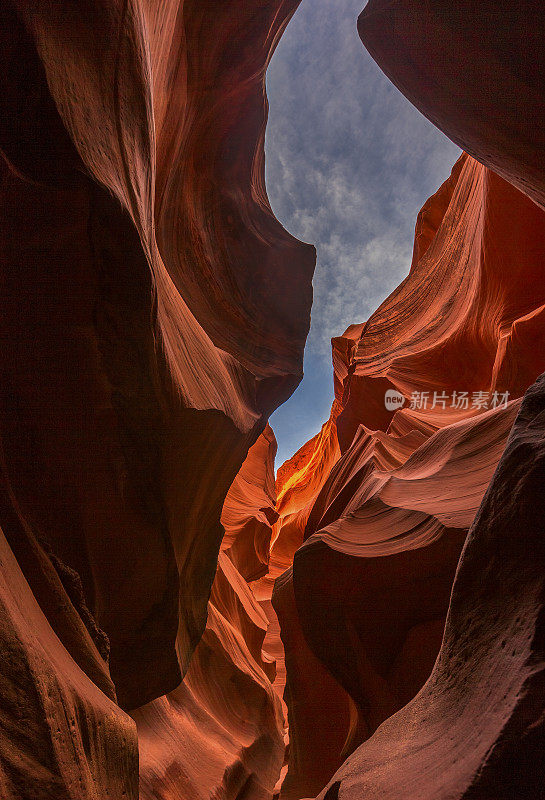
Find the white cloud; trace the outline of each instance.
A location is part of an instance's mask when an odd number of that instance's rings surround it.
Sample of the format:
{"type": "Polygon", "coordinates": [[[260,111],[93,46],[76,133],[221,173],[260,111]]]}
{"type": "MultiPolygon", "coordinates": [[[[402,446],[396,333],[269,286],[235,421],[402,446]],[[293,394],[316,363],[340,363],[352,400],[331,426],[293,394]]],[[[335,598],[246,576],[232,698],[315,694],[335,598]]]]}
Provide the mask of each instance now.
{"type": "MultiPolygon", "coordinates": [[[[281,40],[268,71],[270,113],[266,139],[267,188],[274,211],[285,227],[298,237],[316,245],[318,253],[311,332],[307,346],[305,382],[315,384],[317,375],[330,373],[330,338],[343,332],[350,323],[364,321],[402,279],[409,269],[413,243],[414,225],[419,208],[447,176],[459,150],[417,112],[379,70],[365,50],[357,34],[356,20],[365,0],[304,0],[281,40]]],[[[273,420],[283,455],[305,441],[293,429],[293,420],[305,416],[305,432],[318,429],[323,419],[323,402],[313,403],[303,386],[273,420]]]]}

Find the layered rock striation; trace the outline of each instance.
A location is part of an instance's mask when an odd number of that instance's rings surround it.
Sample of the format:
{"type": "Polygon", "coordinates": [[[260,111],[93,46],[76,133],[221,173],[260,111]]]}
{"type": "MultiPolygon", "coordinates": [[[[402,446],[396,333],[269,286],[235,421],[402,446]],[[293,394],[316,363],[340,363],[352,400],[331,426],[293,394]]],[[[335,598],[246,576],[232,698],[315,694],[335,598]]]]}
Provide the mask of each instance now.
{"type": "Polygon", "coordinates": [[[431,675],[422,690],[404,708],[381,725],[375,735],[356,750],[320,795],[321,800],[360,798],[408,797],[427,798],[529,798],[542,796],[543,704],[543,608],[544,508],[542,487],[545,476],[544,430],[545,416],[545,379],[542,375],[526,394],[501,459],[469,533],[456,575],[441,651],[431,675]]]}
{"type": "MultiPolygon", "coordinates": [[[[225,497],[248,451],[261,435],[270,412],[292,392],[302,375],[302,353],[309,322],[314,249],[290,237],[273,216],[264,189],[265,69],[276,42],[297,4],[289,0],[262,4],[131,0],[84,3],[7,1],[2,5],[0,69],[4,88],[0,115],[2,276],[1,383],[2,498],[0,517],[7,554],[2,566],[7,606],[17,595],[27,611],[5,613],[3,642],[15,648],[2,669],[7,734],[1,741],[4,798],[34,797],[81,798],[137,796],[136,728],[123,710],[169,706],[174,712],[153,741],[159,751],[178,724],[178,711],[201,704],[203,716],[221,712],[203,682],[210,681],[211,659],[224,664],[225,680],[255,700],[256,718],[214,762],[213,775],[240,768],[240,752],[246,748],[246,774],[217,784],[253,783],[273,785],[277,777],[279,713],[257,650],[264,623],[242,576],[222,558],[221,578],[215,577],[223,527],[219,522],[225,497]],[[188,687],[181,679],[199,645],[188,687]],[[32,735],[24,733],[27,719],[32,718],[32,735]],[[41,656],[32,655],[39,635],[41,656]]],[[[270,486],[263,486],[256,526],[226,548],[244,573],[246,552],[253,548],[255,574],[266,568],[268,511],[270,486]]],[[[220,721],[214,718],[215,734],[201,728],[203,751],[222,748],[214,738],[220,721]]],[[[150,759],[143,758],[144,784],[159,795],[150,759]]]]}
{"type": "Polygon", "coordinates": [[[318,490],[307,505],[297,539],[287,515],[276,540],[290,542],[293,565],[277,582],[272,600],[279,614],[288,667],[286,696],[290,719],[290,766],[281,794],[288,799],[311,796],[325,770],[333,772],[356,745],[370,736],[384,720],[412,699],[429,676],[441,644],[453,579],[463,543],[502,453],[526,388],[545,367],[545,358],[536,343],[543,337],[545,224],[543,212],[528,197],[464,153],[443,186],[424,206],[417,219],[413,259],[409,275],[365,324],[352,326],[333,343],[336,396],[331,417],[319,437],[308,444],[279,472],[280,496],[294,494],[298,476],[309,470],[315,482],[305,481],[308,493],[318,490]],[[335,728],[335,737],[315,742],[303,732],[311,718],[315,735],[320,730],[319,711],[307,684],[317,684],[324,665],[330,677],[323,683],[325,702],[332,698],[327,727],[335,728]],[[311,466],[327,460],[333,435],[340,448],[324,472],[311,466]],[[319,665],[303,654],[298,638],[303,638],[319,665]],[[386,402],[391,395],[398,397],[398,406],[386,402]],[[323,438],[332,423],[335,433],[323,438]]]}
{"type": "MultiPolygon", "coordinates": [[[[449,179],[418,215],[411,274],[366,324],[351,327],[334,345],[335,373],[343,372],[342,410],[335,415],[340,454],[312,507],[292,569],[277,581],[278,606],[286,608],[286,664],[291,664],[291,632],[298,623],[312,652],[349,695],[355,708],[341,760],[363,740],[319,796],[325,800],[371,797],[528,798],[541,795],[542,764],[539,755],[542,713],[540,616],[542,612],[541,501],[542,377],[529,391],[520,409],[520,397],[543,370],[543,183],[540,133],[531,129],[542,114],[543,12],[534,2],[507,8],[504,3],[465,4],[371,0],[359,19],[359,33],[376,61],[415,105],[478,161],[463,155],[449,179]],[[386,393],[404,395],[404,409],[384,403],[386,393]],[[468,527],[471,531],[457,571],[444,631],[452,581],[468,527]]],[[[312,778],[324,767],[319,744],[316,766],[302,736],[282,790],[286,799],[316,794],[312,778]]],[[[298,669],[287,670],[287,696],[294,735],[307,715],[298,669]]],[[[346,703],[339,702],[338,723],[346,728],[346,703]]],[[[310,697],[308,714],[316,714],[310,697]]]]}
{"type": "Polygon", "coordinates": [[[5,1],[0,9],[0,142],[1,334],[0,377],[0,795],[7,800],[169,800],[376,799],[532,800],[543,795],[543,509],[545,386],[545,200],[541,137],[544,14],[537,5],[411,0],[372,0],[359,19],[359,32],[375,59],[414,103],[466,151],[418,216],[410,274],[372,316],[333,340],[335,403],[323,429],[274,475],[275,437],[266,420],[301,380],[315,250],[290,236],[273,216],[264,187],[265,69],[298,0],[169,0],[5,1]]]}

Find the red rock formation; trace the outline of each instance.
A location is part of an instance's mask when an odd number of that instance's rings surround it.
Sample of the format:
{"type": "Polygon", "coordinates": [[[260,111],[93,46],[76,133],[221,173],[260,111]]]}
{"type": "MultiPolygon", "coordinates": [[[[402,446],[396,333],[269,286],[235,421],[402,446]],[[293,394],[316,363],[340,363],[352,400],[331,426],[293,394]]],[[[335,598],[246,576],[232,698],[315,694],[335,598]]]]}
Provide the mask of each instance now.
{"type": "Polygon", "coordinates": [[[338,710],[342,707],[348,708],[349,698],[308,648],[295,612],[293,591],[288,580],[285,593],[277,588],[273,602],[274,583],[291,565],[296,550],[302,544],[305,525],[317,495],[339,455],[335,422],[336,405],[329,420],[323,425],[320,433],[308,442],[278,470],[276,482],[277,499],[276,508],[278,519],[274,524],[270,550],[268,573],[253,585],[253,590],[268,618],[268,628],[264,643],[264,647],[270,658],[274,659],[277,667],[274,687],[279,696],[286,700],[290,709],[297,703],[299,693],[305,698],[305,715],[289,714],[290,741],[288,751],[288,770],[286,780],[282,782],[284,797],[288,789],[297,798],[301,787],[315,786],[318,792],[339,764],[338,759],[330,764],[330,754],[335,754],[334,740],[339,731],[337,716],[324,711],[329,703],[338,710]],[[285,651],[291,660],[289,670],[292,677],[291,686],[286,686],[285,651]],[[298,746],[299,741],[305,742],[305,747],[298,746]],[[330,719],[335,729],[331,730],[330,719]]]}
{"type": "Polygon", "coordinates": [[[291,564],[295,550],[302,543],[305,526],[315,499],[330,471],[340,455],[337,438],[336,418],[340,410],[339,404],[334,402],[329,420],[322,426],[321,431],[298,450],[296,454],[279,468],[277,476],[277,503],[276,508],[279,518],[274,528],[271,552],[271,569],[276,568],[278,574],[291,564]]]}
{"type": "Polygon", "coordinates": [[[545,248],[543,213],[523,194],[467,156],[461,157],[448,180],[423,208],[418,219],[415,240],[415,255],[409,276],[368,321],[355,339],[351,328],[345,335],[352,349],[349,380],[345,385],[344,408],[337,425],[342,452],[348,448],[361,421],[370,429],[395,428],[394,412],[385,409],[384,390],[397,389],[409,400],[414,392],[429,391],[429,407],[433,400],[433,393],[469,391],[469,408],[443,408],[439,401],[434,409],[415,409],[425,433],[476,412],[471,408],[473,392],[501,392],[510,391],[510,397],[519,396],[541,371],[534,348],[518,363],[511,354],[518,329],[540,314],[544,301],[542,252],[545,248]]]}
{"type": "Polygon", "coordinates": [[[206,630],[197,648],[184,681],[176,690],[132,713],[137,724],[140,753],[140,799],[151,800],[184,797],[206,800],[211,796],[234,800],[243,796],[258,800],[270,800],[284,759],[284,725],[280,699],[272,687],[275,665],[263,660],[262,645],[268,622],[245,582],[225,554],[220,554],[218,570],[212,591],[206,630]]]}
{"type": "Polygon", "coordinates": [[[3,800],[66,798],[124,797],[130,800],[138,799],[138,766],[135,731],[131,719],[114,703],[115,693],[106,665],[81,620],[71,605],[58,578],[53,573],[47,585],[56,596],[57,609],[62,608],[66,629],[87,660],[78,664],[60,640],[40,607],[4,535],[0,530],[0,635],[2,643],[2,663],[0,671],[1,722],[0,729],[0,794],[3,800]],[[87,667],[87,675],[79,665],[87,667]]]}
{"type": "Polygon", "coordinates": [[[310,648],[303,634],[295,602],[291,569],[276,580],[272,601],[280,626],[278,633],[274,628],[268,634],[265,646],[274,651],[274,637],[280,634],[285,652],[285,666],[287,675],[281,683],[277,681],[277,691],[283,691],[288,710],[289,740],[287,772],[281,784],[281,797],[286,800],[294,800],[312,794],[317,794],[344,760],[344,749],[354,709],[354,705],[350,697],[310,648]]]}
{"type": "Polygon", "coordinates": [[[545,134],[535,121],[541,119],[545,111],[545,56],[543,45],[545,30],[545,12],[539,0],[521,0],[515,4],[499,0],[483,0],[478,3],[466,0],[370,0],[357,21],[359,32],[365,46],[387,75],[418,109],[466,151],[531,197],[543,207],[545,203],[545,169],[542,156],[545,145],[545,134]]]}
{"type": "MultiPolygon", "coordinates": [[[[506,449],[473,524],[456,575],[444,637],[435,667],[422,690],[355,752],[320,795],[323,800],[411,796],[421,798],[531,798],[542,795],[543,644],[542,640],[543,574],[542,516],[544,376],[526,394],[506,449]]],[[[385,303],[387,313],[372,320],[354,354],[354,372],[347,412],[339,421],[339,436],[349,476],[351,449],[366,447],[371,434],[358,428],[358,407],[372,395],[372,378],[386,378],[399,388],[409,374],[429,376],[429,389],[446,369],[453,378],[469,373],[488,390],[508,389],[515,398],[544,367],[540,345],[543,334],[543,242],[538,210],[492,173],[481,169],[486,188],[461,197],[461,208],[470,212],[463,227],[474,243],[451,225],[451,263],[474,265],[446,305],[440,297],[448,293],[452,270],[432,270],[435,286],[422,285],[423,309],[407,318],[411,275],[398,305],[385,303]],[[470,210],[474,202],[483,207],[472,227],[470,210]],[[409,330],[395,318],[422,327],[409,330]]],[[[543,207],[542,135],[532,124],[543,113],[543,10],[535,3],[521,3],[515,9],[497,1],[481,4],[371,0],[359,20],[360,34],[373,56],[409,99],[452,138],[543,207]]],[[[431,476],[441,510],[457,517],[464,502],[474,505],[473,486],[481,484],[482,467],[490,451],[475,452],[458,475],[459,495],[448,499],[436,481],[446,467],[453,486],[455,463],[447,453],[438,472],[429,454],[456,426],[443,415],[416,414],[419,433],[432,437],[412,454],[401,469],[404,479],[419,462],[420,478],[398,506],[424,511],[431,476]]],[[[405,675],[418,670],[414,645],[408,638],[395,665],[377,682],[381,652],[390,637],[359,619],[347,624],[345,639],[351,642],[367,697],[385,698],[403,674],[398,661],[405,662],[405,675]],[[373,664],[364,642],[375,648],[373,664]]],[[[294,562],[295,588],[301,620],[308,619],[308,587],[296,583],[310,567],[308,552],[326,547],[317,528],[330,528],[331,542],[337,533],[333,519],[340,512],[339,539],[348,540],[346,521],[356,539],[357,516],[370,521],[369,504],[351,503],[344,483],[344,497],[325,497],[316,509],[314,533],[299,553],[306,564],[294,562]]],[[[422,209],[411,276],[440,240],[441,230],[450,219],[444,186],[431,207],[422,209]]],[[[398,411],[390,422],[376,403],[371,427],[388,427],[388,434],[407,434],[411,416],[398,411]]],[[[497,424],[497,410],[463,423],[474,446],[480,441],[476,427],[489,417],[490,433],[497,424]]],[[[369,486],[385,473],[374,468],[359,474],[358,481],[369,486]]],[[[386,478],[388,506],[402,486],[387,487],[399,469],[386,478]]],[[[324,565],[323,594],[331,593],[331,565],[327,576],[324,565]]],[[[367,594],[374,610],[378,600],[366,574],[367,594]]],[[[437,600],[438,593],[425,584],[423,597],[437,600]]],[[[331,668],[331,648],[321,643],[322,653],[331,668]]],[[[407,606],[407,586],[403,587],[403,608],[407,606]]]]}
{"type": "MultiPolygon", "coordinates": [[[[523,194],[464,154],[448,180],[421,210],[416,227],[414,254],[410,274],[365,324],[353,326],[334,343],[336,395],[334,416],[342,455],[328,475],[307,516],[303,544],[295,554],[292,573],[282,577],[274,596],[282,622],[287,667],[287,693],[291,730],[291,748],[300,755],[292,759],[282,796],[298,798],[316,793],[315,776],[340,764],[344,753],[371,735],[381,722],[410,700],[419,690],[430,673],[441,642],[452,582],[463,543],[503,449],[523,392],[545,366],[545,356],[529,343],[543,336],[544,279],[545,215],[523,194]],[[316,720],[313,730],[321,729],[311,693],[302,686],[296,631],[299,625],[310,649],[351,697],[359,713],[347,723],[346,702],[338,703],[337,742],[329,748],[329,761],[323,758],[324,743],[307,748],[308,736],[298,736],[309,718],[316,720]],[[404,409],[386,408],[385,392],[396,391],[406,398],[404,409]],[[428,407],[422,407],[422,392],[428,392],[428,407]],[[285,600],[294,591],[295,603],[285,600]],[[528,325],[528,335],[518,333],[528,325]]],[[[307,657],[306,681],[310,683],[320,674],[307,657]]],[[[277,537],[290,540],[289,519],[286,534],[277,537]]]]}
{"type": "Polygon", "coordinates": [[[545,594],[543,564],[545,558],[543,528],[545,512],[542,487],[545,476],[545,379],[543,375],[526,395],[504,453],[472,527],[457,570],[441,653],[428,681],[416,697],[390,719],[349,758],[320,796],[321,800],[398,797],[471,799],[534,798],[543,795],[542,757],[545,735],[543,720],[543,698],[545,654],[543,636],[543,605],[545,594]]]}
{"type": "Polygon", "coordinates": [[[222,509],[221,522],[225,531],[221,546],[247,581],[254,581],[268,572],[272,525],[277,521],[274,465],[277,446],[275,436],[268,424],[264,431],[256,442],[250,449],[244,462],[230,488],[222,509]]]}
{"type": "Polygon", "coordinates": [[[276,485],[277,497],[275,511],[277,518],[273,526],[268,557],[268,571],[261,579],[252,584],[252,588],[266,615],[269,623],[264,646],[267,653],[276,662],[277,670],[274,685],[279,696],[283,696],[286,682],[285,678],[284,647],[281,640],[277,609],[273,608],[272,597],[275,580],[291,565],[295,551],[302,544],[305,525],[313,503],[335,460],[340,457],[334,420],[334,410],[332,416],[322,427],[321,432],[307,443],[288,461],[278,470],[276,485]]]}
{"type": "Polygon", "coordinates": [[[401,464],[388,460],[379,435],[374,436],[361,427],[351,447],[335,467],[314,508],[307,527],[308,539],[294,556],[293,581],[300,620],[309,645],[355,701],[360,717],[356,739],[367,738],[384,719],[412,698],[429,675],[439,648],[454,574],[466,533],[502,452],[518,406],[516,400],[506,410],[489,412],[483,416],[443,428],[418,448],[401,464]]]}
{"type": "Polygon", "coordinates": [[[226,497],[221,518],[226,530],[209,604],[207,625],[183,682],[175,690],[131,713],[137,724],[140,754],[140,800],[185,796],[207,800],[211,795],[233,800],[243,795],[260,800],[271,798],[284,758],[284,721],[280,697],[272,687],[276,674],[275,663],[262,649],[269,622],[247,582],[267,571],[272,523],[275,519],[274,458],[277,441],[268,425],[248,454],[226,497]]]}
{"type": "MultiPolygon", "coordinates": [[[[273,408],[290,394],[302,375],[302,353],[309,320],[314,249],[293,239],[273,217],[264,189],[263,139],[266,114],[264,72],[273,47],[297,3],[293,0],[266,3],[120,0],[86,3],[8,0],[2,6],[0,71],[5,88],[0,115],[2,280],[1,427],[3,462],[0,522],[30,588],[54,632],[48,634],[101,690],[131,710],[177,690],[204,629],[222,534],[220,515],[227,490],[273,408]],[[105,662],[109,639],[111,683],[105,662]]],[[[68,677],[82,716],[87,705],[107,711],[109,723],[90,722],[89,773],[81,785],[54,759],[49,764],[56,797],[89,798],[101,794],[134,796],[135,774],[103,782],[93,753],[113,741],[125,742],[126,759],[134,765],[134,735],[129,718],[90,698],[88,683],[68,677]]],[[[39,758],[19,766],[30,791],[42,792],[39,758]]],[[[54,719],[36,714],[39,741],[55,738],[54,719]]],[[[9,763],[17,758],[17,744],[2,739],[0,759],[9,763]]],[[[20,690],[32,698],[40,672],[27,673],[20,690]]],[[[256,671],[255,692],[271,701],[256,671]]],[[[254,667],[232,667],[235,682],[254,667]]],[[[76,750],[85,725],[71,731],[76,750]]],[[[112,759],[123,749],[112,744],[112,759]]]]}
{"type": "Polygon", "coordinates": [[[5,663],[0,671],[0,794],[8,800],[95,800],[99,798],[271,800],[283,761],[285,730],[278,690],[286,680],[277,623],[271,601],[272,580],[294,560],[293,568],[278,579],[274,599],[285,646],[291,739],[284,799],[317,792],[347,753],[370,734],[324,791],[323,800],[402,796],[484,800],[541,796],[543,641],[543,379],[529,392],[463,554],[443,644],[436,664],[456,561],[526,387],[543,368],[545,197],[540,133],[543,11],[521,17],[494,1],[476,10],[464,3],[394,0],[387,5],[391,39],[384,35],[384,2],[373,0],[360,21],[360,31],[379,61],[385,41],[387,70],[428,115],[495,172],[465,156],[418,217],[411,274],[365,325],[354,325],[334,342],[335,403],[324,429],[290,461],[273,487],[274,438],[265,420],[298,384],[309,315],[314,250],[294,240],[274,219],[264,188],[265,67],[297,1],[154,0],[5,0],[0,9],[0,138],[1,334],[0,379],[0,640],[5,663]],[[458,405],[393,409],[384,406],[384,391],[457,393],[458,405]],[[510,403],[487,409],[460,402],[460,393],[510,393],[510,403]]]}

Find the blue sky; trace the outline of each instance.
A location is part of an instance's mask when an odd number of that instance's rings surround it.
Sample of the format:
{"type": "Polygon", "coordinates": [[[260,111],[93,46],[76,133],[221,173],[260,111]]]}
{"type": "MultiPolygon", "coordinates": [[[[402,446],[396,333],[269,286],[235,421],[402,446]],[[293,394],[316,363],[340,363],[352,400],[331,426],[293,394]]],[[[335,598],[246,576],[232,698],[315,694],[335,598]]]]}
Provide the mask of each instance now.
{"type": "Polygon", "coordinates": [[[318,254],[311,328],[305,355],[305,378],[294,394],[270,419],[278,441],[277,468],[317,431],[329,414],[332,397],[331,337],[342,333],[350,323],[364,322],[409,271],[416,217],[421,206],[447,176],[460,151],[409,104],[370,58],[357,35],[356,22],[365,0],[303,0],[280,41],[266,76],[270,108],[266,139],[266,175],[269,198],[276,216],[294,236],[316,245],[318,254]]]}

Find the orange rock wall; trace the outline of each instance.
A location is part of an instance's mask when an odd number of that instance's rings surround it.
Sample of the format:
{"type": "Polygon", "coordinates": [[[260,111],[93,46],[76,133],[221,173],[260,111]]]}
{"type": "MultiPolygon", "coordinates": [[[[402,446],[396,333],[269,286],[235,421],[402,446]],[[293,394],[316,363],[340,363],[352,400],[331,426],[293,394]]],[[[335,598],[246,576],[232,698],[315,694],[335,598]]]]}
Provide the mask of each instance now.
{"type": "Polygon", "coordinates": [[[371,317],[333,340],[335,402],[323,429],[274,475],[276,441],[266,419],[301,380],[303,348],[309,324],[314,249],[288,235],[271,213],[264,186],[265,69],[298,0],[89,0],[5,0],[0,9],[0,241],[0,528],[0,795],[7,800],[96,800],[107,797],[131,800],[273,800],[391,798],[481,800],[541,797],[543,778],[543,377],[527,390],[545,368],[545,202],[541,131],[544,15],[540,5],[412,0],[372,0],[359,19],[359,32],[374,57],[413,103],[467,151],[417,217],[411,272],[371,317]],[[404,408],[387,408],[386,391],[403,394],[404,408]]]}
{"type": "MultiPolygon", "coordinates": [[[[272,448],[271,432],[261,438],[269,413],[292,392],[302,376],[302,354],[309,323],[314,249],[290,237],[273,216],[264,189],[265,68],[280,34],[298,4],[290,0],[262,4],[136,0],[95,0],[89,3],[5,1],[1,10],[0,203],[2,338],[0,416],[2,485],[0,523],[20,571],[2,566],[8,601],[17,592],[12,581],[27,581],[20,601],[42,614],[39,636],[45,656],[34,659],[31,618],[5,617],[5,641],[17,641],[17,656],[6,660],[4,697],[22,697],[4,708],[7,731],[0,743],[4,796],[16,798],[22,784],[36,797],[76,800],[137,795],[135,724],[121,709],[161,715],[167,706],[174,712],[141,749],[142,785],[159,796],[154,752],[167,752],[172,731],[189,740],[196,724],[204,747],[200,768],[210,747],[210,781],[232,792],[257,784],[264,799],[270,797],[283,759],[283,721],[259,652],[265,623],[243,577],[222,557],[221,577],[215,577],[223,529],[220,520],[225,497],[251,446],[272,448]],[[255,716],[226,734],[220,730],[232,709],[205,685],[217,668],[236,691],[255,716]],[[181,681],[197,648],[188,683],[181,681]],[[60,699],[47,699],[44,680],[60,699]],[[32,736],[23,732],[28,718],[33,718],[32,736]],[[197,706],[203,725],[190,716],[197,706]]],[[[245,573],[245,552],[252,553],[255,575],[266,569],[274,493],[265,469],[255,475],[259,503],[246,514],[243,493],[233,501],[228,529],[246,524],[246,533],[226,548],[245,573]]],[[[188,768],[187,786],[206,785],[206,776],[188,768]]]]}
{"type": "MultiPolygon", "coordinates": [[[[314,779],[329,763],[330,775],[355,745],[368,738],[387,717],[411,700],[429,676],[440,647],[451,587],[463,543],[502,453],[525,390],[545,368],[545,358],[538,344],[543,337],[545,213],[523,194],[464,153],[454,168],[451,176],[421,210],[416,225],[413,261],[407,277],[364,325],[354,325],[332,343],[336,394],[331,419],[317,436],[279,470],[277,492],[289,509],[297,496],[304,498],[294,517],[281,515],[275,547],[284,542],[283,563],[294,567],[278,580],[272,598],[282,621],[280,633],[286,646],[287,698],[291,726],[290,765],[281,796],[291,799],[316,793],[314,779]],[[326,743],[312,743],[306,734],[293,741],[312,718],[314,732],[320,729],[320,713],[300,677],[300,651],[292,632],[299,627],[314,655],[337,681],[323,695],[336,697],[341,686],[354,703],[356,713],[347,718],[347,701],[338,701],[338,726],[346,735],[329,748],[329,762],[321,755],[326,743]],[[386,408],[385,392],[394,390],[405,397],[403,409],[386,408]],[[331,440],[338,438],[340,448],[331,459],[331,440]]],[[[315,667],[308,684],[318,681],[321,668],[315,667]]]]}

